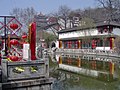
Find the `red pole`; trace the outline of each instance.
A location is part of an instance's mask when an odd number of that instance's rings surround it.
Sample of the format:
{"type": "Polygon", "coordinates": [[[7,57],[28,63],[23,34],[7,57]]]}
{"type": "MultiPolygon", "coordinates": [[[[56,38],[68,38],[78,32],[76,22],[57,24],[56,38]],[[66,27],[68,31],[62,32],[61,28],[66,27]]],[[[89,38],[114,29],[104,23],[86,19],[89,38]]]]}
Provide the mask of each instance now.
{"type": "Polygon", "coordinates": [[[112,49],[112,37],[110,37],[110,49],[112,49]]]}
{"type": "Polygon", "coordinates": [[[35,53],[36,49],[35,51],[36,47],[36,23],[34,22],[32,22],[30,26],[31,37],[30,42],[31,55],[31,60],[36,60],[36,55],[35,53]]]}

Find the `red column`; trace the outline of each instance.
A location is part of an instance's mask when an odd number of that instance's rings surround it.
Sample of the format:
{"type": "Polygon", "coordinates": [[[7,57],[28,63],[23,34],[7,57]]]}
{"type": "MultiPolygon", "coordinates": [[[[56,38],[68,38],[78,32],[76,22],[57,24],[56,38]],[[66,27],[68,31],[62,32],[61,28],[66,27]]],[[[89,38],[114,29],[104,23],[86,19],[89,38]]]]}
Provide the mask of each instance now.
{"type": "Polygon", "coordinates": [[[36,23],[34,22],[32,22],[29,29],[30,29],[31,35],[30,43],[31,55],[31,60],[36,60],[35,50],[36,48],[36,23]]]}
{"type": "Polygon", "coordinates": [[[96,47],[96,45],[95,40],[92,40],[92,49],[95,49],[96,47]]]}
{"type": "Polygon", "coordinates": [[[80,40],[76,41],[78,42],[78,48],[81,48],[81,41],[80,40]]]}
{"type": "Polygon", "coordinates": [[[59,60],[59,64],[62,64],[62,57],[60,55],[59,60]]]}
{"type": "Polygon", "coordinates": [[[62,41],[59,41],[59,48],[62,48],[62,41]]]}
{"type": "Polygon", "coordinates": [[[110,49],[113,49],[114,47],[114,42],[115,44],[114,39],[114,37],[111,37],[110,40],[110,49]]]}
{"type": "Polygon", "coordinates": [[[114,47],[114,38],[112,37],[110,37],[110,49],[113,49],[114,47]]]}

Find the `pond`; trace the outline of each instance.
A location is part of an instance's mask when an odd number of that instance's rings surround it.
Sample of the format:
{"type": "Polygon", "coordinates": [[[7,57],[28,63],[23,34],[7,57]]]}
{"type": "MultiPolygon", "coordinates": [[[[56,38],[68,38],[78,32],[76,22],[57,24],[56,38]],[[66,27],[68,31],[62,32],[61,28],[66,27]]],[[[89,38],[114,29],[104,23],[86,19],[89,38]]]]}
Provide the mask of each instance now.
{"type": "Polygon", "coordinates": [[[96,60],[93,58],[88,58],[90,59],[79,57],[75,57],[74,55],[70,57],[71,56],[64,56],[64,57],[61,55],[50,55],[50,77],[52,77],[56,80],[54,80],[53,89],[51,90],[120,90],[120,84],[119,86],[120,80],[120,69],[117,63],[113,62],[110,60],[105,60],[107,61],[101,60],[96,60]],[[78,69],[78,72],[75,71],[78,69]],[[65,68],[61,68],[61,66],[63,67],[65,68]],[[74,70],[71,69],[74,68],[74,70]],[[60,61],[61,60],[63,61],[60,61]]]}

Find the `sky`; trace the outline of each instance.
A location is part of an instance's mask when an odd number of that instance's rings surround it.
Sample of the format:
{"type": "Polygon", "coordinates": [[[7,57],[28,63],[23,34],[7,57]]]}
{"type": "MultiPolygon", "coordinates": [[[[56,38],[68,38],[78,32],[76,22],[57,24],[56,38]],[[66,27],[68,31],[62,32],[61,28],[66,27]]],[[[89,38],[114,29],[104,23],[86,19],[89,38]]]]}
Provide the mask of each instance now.
{"type": "Polygon", "coordinates": [[[65,5],[72,9],[72,10],[81,8],[82,9],[89,7],[96,7],[97,3],[96,4],[95,0],[0,0],[0,15],[9,15],[9,14],[13,9],[14,8],[22,8],[33,7],[38,13],[41,12],[44,14],[47,14],[57,11],[58,9],[61,5],[65,5]]]}

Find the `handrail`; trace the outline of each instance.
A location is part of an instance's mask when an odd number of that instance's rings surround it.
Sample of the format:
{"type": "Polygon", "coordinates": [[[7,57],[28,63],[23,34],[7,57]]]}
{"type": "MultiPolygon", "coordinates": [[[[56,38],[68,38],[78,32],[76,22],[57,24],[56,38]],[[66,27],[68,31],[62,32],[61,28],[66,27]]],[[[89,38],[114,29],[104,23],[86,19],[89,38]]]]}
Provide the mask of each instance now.
{"type": "Polygon", "coordinates": [[[18,80],[22,80],[25,79],[23,80],[34,79],[46,77],[49,77],[49,62],[48,58],[44,58],[40,60],[30,61],[24,61],[14,62],[10,62],[5,59],[2,60],[2,65],[1,63],[2,69],[2,82],[5,82],[18,80]]]}
{"type": "Polygon", "coordinates": [[[100,55],[113,56],[120,57],[120,56],[117,52],[113,50],[108,50],[110,51],[106,50],[102,50],[88,49],[57,49],[56,52],[70,53],[74,53],[77,54],[75,53],[88,54],[93,54],[100,55]]]}

